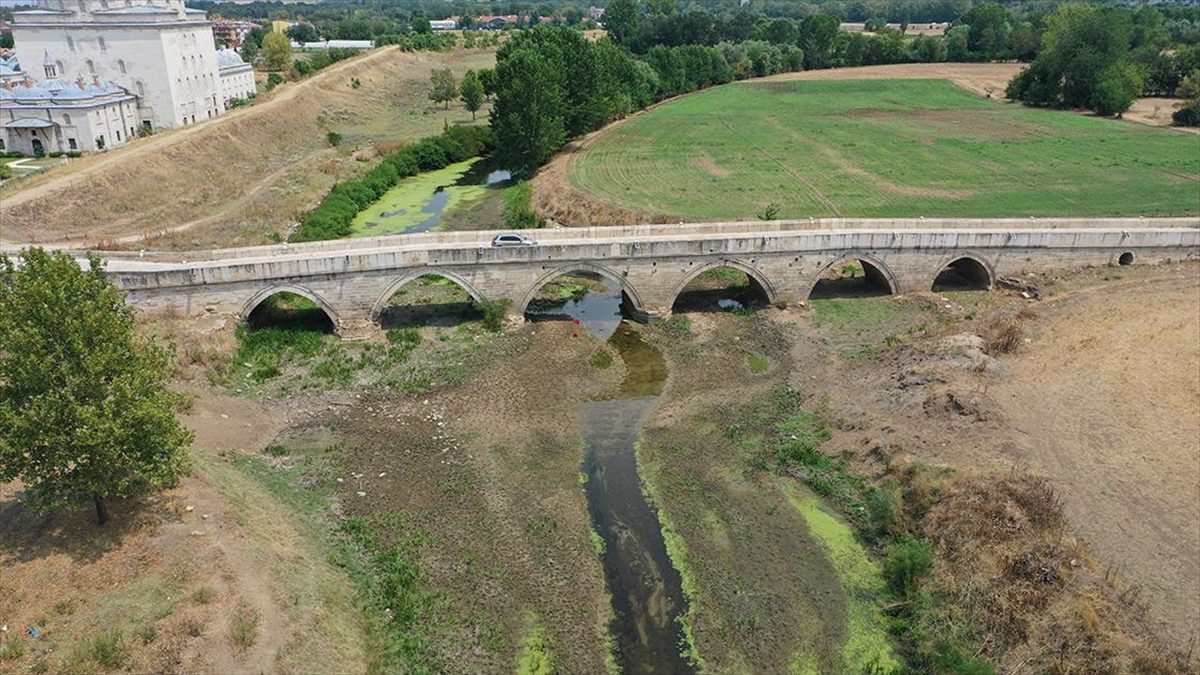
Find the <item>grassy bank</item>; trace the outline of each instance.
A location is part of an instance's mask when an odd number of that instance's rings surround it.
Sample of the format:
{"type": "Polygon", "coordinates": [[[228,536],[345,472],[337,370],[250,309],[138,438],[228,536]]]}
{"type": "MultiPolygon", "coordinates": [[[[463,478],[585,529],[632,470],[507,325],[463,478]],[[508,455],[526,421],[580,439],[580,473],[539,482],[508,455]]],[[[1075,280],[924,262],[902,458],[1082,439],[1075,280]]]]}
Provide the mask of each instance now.
{"type": "Polygon", "coordinates": [[[571,159],[568,175],[571,184],[589,196],[636,211],[681,220],[751,219],[774,203],[778,219],[817,216],[890,217],[967,217],[1197,214],[1196,192],[1200,183],[1200,137],[1058,111],[1031,109],[981,98],[942,80],[839,81],[736,83],[689,95],[613,126],[571,159]]]}

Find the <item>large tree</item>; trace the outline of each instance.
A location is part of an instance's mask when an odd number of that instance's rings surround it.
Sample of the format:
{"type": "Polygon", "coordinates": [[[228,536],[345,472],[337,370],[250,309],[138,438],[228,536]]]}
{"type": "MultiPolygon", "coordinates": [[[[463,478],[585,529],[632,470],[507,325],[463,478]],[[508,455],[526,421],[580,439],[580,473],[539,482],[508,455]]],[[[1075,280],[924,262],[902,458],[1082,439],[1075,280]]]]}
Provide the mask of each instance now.
{"type": "Polygon", "coordinates": [[[436,69],[431,72],[430,79],[430,86],[428,97],[436,103],[443,102],[448,110],[448,102],[458,96],[458,90],[452,70],[448,68],[446,69],[436,69]]]}
{"type": "Polygon", "coordinates": [[[530,172],[545,161],[560,148],[567,138],[564,120],[565,90],[563,74],[557,70],[550,61],[533,49],[527,48],[507,53],[503,59],[497,61],[495,72],[497,93],[490,115],[491,125],[496,137],[496,155],[501,164],[520,172],[530,172]]]}
{"type": "Polygon", "coordinates": [[[630,38],[636,33],[639,21],[637,0],[610,0],[602,16],[601,21],[608,35],[618,43],[627,44],[630,38]]]}
{"type": "Polygon", "coordinates": [[[986,60],[994,60],[1002,57],[1009,49],[1010,22],[1008,10],[998,3],[990,2],[974,6],[962,17],[961,22],[969,26],[968,41],[968,48],[970,52],[986,60]]]}
{"type": "Polygon", "coordinates": [[[179,397],[166,389],[173,365],[170,352],[135,334],[133,310],[104,273],[99,259],[91,257],[86,270],[67,254],[34,248],[22,251],[19,264],[0,254],[0,480],[21,480],[25,500],[38,509],[92,502],[101,525],[107,520],[105,498],[130,496],[175,483],[186,466],[186,449],[193,436],[175,418],[179,397]]]}
{"type": "Polygon", "coordinates": [[[1096,100],[1111,100],[1113,91],[1124,92],[1131,81],[1117,64],[1124,64],[1129,50],[1132,28],[1129,12],[1111,8],[1099,8],[1089,5],[1074,4],[1061,7],[1045,19],[1047,27],[1042,37],[1043,48],[1031,65],[1014,78],[1008,88],[1008,96],[1035,105],[1046,105],[1090,109],[1096,100]],[[1096,90],[1103,79],[1105,83],[1105,95],[1097,99],[1096,90]]]}
{"type": "Polygon", "coordinates": [[[291,43],[284,34],[277,32],[269,32],[263,39],[261,51],[261,55],[264,66],[269,70],[280,71],[285,69],[290,65],[292,57],[291,43]]]}
{"type": "Polygon", "coordinates": [[[460,97],[466,110],[471,111],[473,121],[477,112],[482,106],[484,98],[484,92],[483,85],[479,77],[474,70],[469,70],[464,77],[460,87],[460,97]]]}

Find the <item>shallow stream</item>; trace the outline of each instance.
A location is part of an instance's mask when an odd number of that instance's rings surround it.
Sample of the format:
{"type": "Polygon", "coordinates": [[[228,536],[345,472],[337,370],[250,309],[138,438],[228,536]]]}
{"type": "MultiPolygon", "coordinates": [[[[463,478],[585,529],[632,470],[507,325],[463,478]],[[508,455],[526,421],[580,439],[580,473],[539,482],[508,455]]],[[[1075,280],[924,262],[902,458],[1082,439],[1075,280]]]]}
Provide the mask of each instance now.
{"type": "Polygon", "coordinates": [[[645,342],[634,328],[621,317],[621,292],[607,287],[604,292],[590,292],[580,298],[568,300],[559,306],[537,311],[537,317],[575,319],[591,333],[606,338],[625,364],[625,375],[617,390],[584,405],[581,428],[588,449],[582,471],[587,475],[586,492],[594,528],[606,543],[602,561],[616,616],[612,628],[618,644],[618,660],[624,673],[690,673],[693,669],[680,654],[683,636],[679,619],[687,610],[679,574],[669,558],[656,511],[643,492],[635,453],[641,427],[659,400],[668,375],[662,352],[645,342]]]}

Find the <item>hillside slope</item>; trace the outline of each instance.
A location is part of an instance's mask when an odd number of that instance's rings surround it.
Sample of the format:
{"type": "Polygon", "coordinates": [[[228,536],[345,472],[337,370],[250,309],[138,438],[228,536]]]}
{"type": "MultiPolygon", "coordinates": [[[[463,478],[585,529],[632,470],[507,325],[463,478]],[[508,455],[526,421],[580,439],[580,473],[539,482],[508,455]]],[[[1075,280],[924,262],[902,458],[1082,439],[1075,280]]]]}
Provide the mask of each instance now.
{"type": "Polygon", "coordinates": [[[187,128],[169,131],[104,154],[83,158],[48,174],[0,189],[0,244],[49,243],[77,246],[116,246],[132,248],[186,248],[264,243],[269,232],[282,233],[295,218],[333,184],[338,174],[357,171],[350,152],[379,140],[406,141],[439,131],[445,122],[469,121],[469,114],[452,106],[448,111],[433,107],[426,94],[431,69],[451,68],[459,78],[467,69],[487,67],[494,61],[494,50],[459,50],[448,53],[404,53],[390,46],[335,65],[300,83],[283,85],[254,105],[187,128]],[[329,129],[345,136],[340,149],[331,148],[324,137],[329,129]]]}

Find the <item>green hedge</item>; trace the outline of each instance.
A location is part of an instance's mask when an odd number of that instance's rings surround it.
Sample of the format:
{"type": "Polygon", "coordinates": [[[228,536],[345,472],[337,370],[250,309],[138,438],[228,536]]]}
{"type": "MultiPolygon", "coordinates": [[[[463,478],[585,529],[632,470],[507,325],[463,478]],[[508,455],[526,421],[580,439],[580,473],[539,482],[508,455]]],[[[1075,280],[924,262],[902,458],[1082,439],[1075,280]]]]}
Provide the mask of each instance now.
{"type": "Polygon", "coordinates": [[[484,126],[458,126],[446,128],[441,135],[426,138],[385,157],[380,163],[361,178],[336,184],[319,204],[301,218],[301,225],[289,240],[296,242],[334,239],[348,236],[351,232],[351,223],[358,213],[368,207],[399,182],[422,172],[434,170],[489,152],[493,146],[493,139],[490,129],[484,126]]]}

